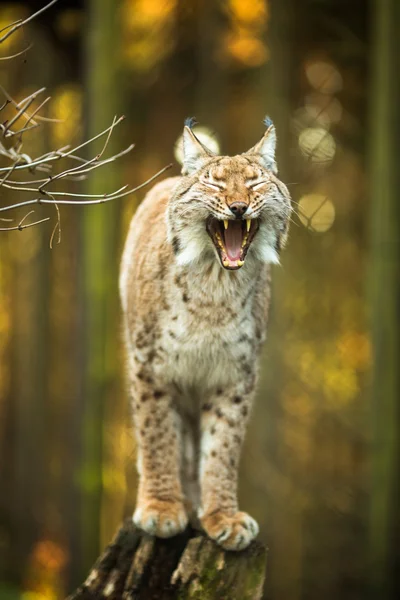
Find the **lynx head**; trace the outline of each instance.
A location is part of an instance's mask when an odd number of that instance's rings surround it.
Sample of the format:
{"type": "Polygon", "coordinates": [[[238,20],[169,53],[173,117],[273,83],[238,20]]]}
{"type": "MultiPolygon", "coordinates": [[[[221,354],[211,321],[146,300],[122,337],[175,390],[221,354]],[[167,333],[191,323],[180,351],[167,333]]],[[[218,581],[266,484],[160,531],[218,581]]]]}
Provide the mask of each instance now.
{"type": "Polygon", "coordinates": [[[192,130],[192,122],[186,122],[183,134],[183,157],[182,178],[168,206],[168,236],[174,250],[178,264],[186,265],[196,261],[217,258],[225,269],[236,270],[242,267],[248,259],[278,264],[280,250],[286,242],[291,210],[290,195],[285,185],[278,179],[275,159],[276,133],[272,121],[268,118],[264,120],[267,129],[259,142],[245,153],[232,157],[215,155],[201,143],[192,130]]]}

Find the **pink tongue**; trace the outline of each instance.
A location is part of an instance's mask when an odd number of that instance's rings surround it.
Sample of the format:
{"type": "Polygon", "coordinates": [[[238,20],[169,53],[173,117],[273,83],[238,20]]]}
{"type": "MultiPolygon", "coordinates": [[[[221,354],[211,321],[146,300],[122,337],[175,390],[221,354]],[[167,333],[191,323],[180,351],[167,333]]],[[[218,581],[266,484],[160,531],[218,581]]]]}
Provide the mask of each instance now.
{"type": "Polygon", "coordinates": [[[239,260],[241,255],[242,233],[242,226],[241,222],[235,222],[229,221],[229,227],[224,232],[225,245],[227,253],[228,258],[233,261],[239,260]]]}

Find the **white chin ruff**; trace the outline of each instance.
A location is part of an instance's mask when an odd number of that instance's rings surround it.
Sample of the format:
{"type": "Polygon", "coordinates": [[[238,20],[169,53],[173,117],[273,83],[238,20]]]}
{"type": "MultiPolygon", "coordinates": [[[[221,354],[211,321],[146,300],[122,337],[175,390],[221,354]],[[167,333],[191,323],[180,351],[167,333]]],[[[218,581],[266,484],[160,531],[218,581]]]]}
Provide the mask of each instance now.
{"type": "Polygon", "coordinates": [[[275,248],[276,244],[276,234],[272,231],[268,229],[264,226],[261,226],[254,240],[252,249],[256,256],[261,262],[273,264],[279,264],[280,262],[278,253],[275,248]]]}
{"type": "Polygon", "coordinates": [[[268,245],[261,248],[258,252],[259,257],[262,262],[273,264],[278,264],[280,263],[279,256],[275,249],[271,246],[268,245]]]}

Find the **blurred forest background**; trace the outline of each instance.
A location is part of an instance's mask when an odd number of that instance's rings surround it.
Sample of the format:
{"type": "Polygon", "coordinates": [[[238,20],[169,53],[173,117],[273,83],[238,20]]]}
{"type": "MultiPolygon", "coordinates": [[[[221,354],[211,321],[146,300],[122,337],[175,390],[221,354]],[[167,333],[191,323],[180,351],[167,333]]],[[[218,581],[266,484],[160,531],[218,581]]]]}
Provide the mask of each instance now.
{"type": "MultiPolygon", "coordinates": [[[[115,115],[127,115],[110,138],[108,156],[135,142],[134,151],[89,174],[87,182],[63,181],[63,192],[108,193],[126,184],[137,186],[173,160],[170,175],[180,172],[173,153],[186,116],[196,115],[204,135],[215,135],[223,153],[241,153],[261,138],[263,117],[269,113],[277,126],[279,172],[292,193],[296,215],[281,267],[274,268],[274,300],[262,370],[262,383],[243,454],[240,483],[241,505],[259,521],[269,553],[265,598],[271,600],[350,600],[371,597],[385,600],[396,596],[399,584],[398,452],[399,394],[399,207],[395,197],[399,176],[399,66],[400,4],[394,0],[120,0],[61,0],[0,44],[0,59],[33,47],[11,60],[0,60],[0,84],[17,102],[44,85],[52,98],[40,113],[56,121],[43,123],[39,133],[25,132],[26,153],[40,154],[87,139],[109,126],[115,115]]],[[[144,192],[96,206],[60,206],[62,236],[49,243],[57,216],[54,206],[35,206],[35,218],[51,217],[49,221],[22,231],[0,231],[0,599],[60,600],[79,583],[122,519],[133,510],[136,489],[135,452],[125,388],[117,282],[119,259],[128,223],[144,192]]],[[[0,29],[42,7],[43,0],[0,2],[0,29]]],[[[0,208],[34,196],[0,187],[0,208]]],[[[1,229],[14,225],[28,212],[25,208],[1,214],[16,221],[0,221],[1,229]]],[[[88,151],[91,157],[102,148],[95,144],[88,151]]]]}

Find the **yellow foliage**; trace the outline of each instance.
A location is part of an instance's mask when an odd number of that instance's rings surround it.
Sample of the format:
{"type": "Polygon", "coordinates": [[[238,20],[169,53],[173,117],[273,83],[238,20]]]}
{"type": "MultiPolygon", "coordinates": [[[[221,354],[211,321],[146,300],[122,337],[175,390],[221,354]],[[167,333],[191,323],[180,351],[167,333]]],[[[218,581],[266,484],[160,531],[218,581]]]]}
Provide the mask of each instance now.
{"type": "Polygon", "coordinates": [[[49,594],[45,592],[29,591],[24,591],[21,595],[21,600],[55,600],[56,598],[55,594],[49,594]]]}
{"type": "Polygon", "coordinates": [[[306,393],[291,394],[287,394],[285,389],[282,399],[284,408],[287,413],[292,416],[296,418],[309,421],[314,411],[314,406],[310,396],[306,393]]]}
{"type": "Polygon", "coordinates": [[[355,369],[364,370],[370,367],[371,363],[371,343],[366,334],[359,333],[359,332],[350,331],[344,333],[339,339],[337,343],[337,348],[341,357],[342,361],[355,369]]]}
{"type": "Polygon", "coordinates": [[[40,249],[41,241],[40,233],[41,233],[37,227],[31,227],[24,231],[25,236],[20,236],[18,245],[16,244],[11,235],[8,238],[8,244],[7,251],[9,259],[15,264],[24,264],[34,259],[37,255],[40,249]]]}
{"type": "Polygon", "coordinates": [[[72,85],[67,85],[56,89],[53,95],[51,107],[52,111],[50,117],[58,120],[58,122],[52,124],[52,145],[58,148],[78,140],[81,128],[82,110],[82,91],[78,86],[72,85]]]}
{"type": "Polygon", "coordinates": [[[176,0],[125,0],[122,10],[123,10],[123,21],[128,29],[135,29],[138,27],[146,28],[151,30],[156,24],[161,23],[168,19],[174,11],[176,6],[176,0]]]}
{"type": "Polygon", "coordinates": [[[61,12],[57,19],[56,26],[57,30],[61,37],[65,38],[69,38],[79,34],[83,24],[83,12],[80,10],[72,9],[68,9],[61,12]]]}
{"type": "MultiPolygon", "coordinates": [[[[8,26],[18,20],[25,19],[27,16],[27,9],[21,4],[10,3],[0,7],[0,31],[3,30],[0,37],[7,33],[9,31],[8,26]]],[[[24,42],[23,28],[19,28],[3,42],[1,44],[1,57],[6,56],[8,51],[9,53],[12,48],[16,48],[20,44],[24,42]]]]}
{"type": "Polygon", "coordinates": [[[311,389],[316,389],[320,383],[320,369],[318,364],[318,360],[315,353],[312,348],[308,348],[303,351],[299,357],[298,363],[300,379],[311,389]]]}
{"type": "Polygon", "coordinates": [[[44,568],[49,571],[58,571],[63,567],[66,561],[67,557],[66,551],[58,544],[50,540],[40,540],[34,548],[31,560],[37,568],[44,568]]]}
{"type": "Polygon", "coordinates": [[[124,493],[126,492],[126,481],[124,471],[115,469],[115,465],[112,461],[110,464],[103,464],[102,469],[102,481],[103,487],[105,491],[119,492],[124,493]]]}
{"type": "Polygon", "coordinates": [[[312,446],[312,439],[309,428],[304,426],[293,420],[287,420],[282,430],[282,436],[284,444],[293,452],[293,456],[295,456],[297,461],[305,463],[311,458],[312,446]]]}
{"type": "Polygon", "coordinates": [[[222,60],[229,60],[247,67],[258,67],[265,63],[269,57],[269,52],[262,38],[265,31],[268,18],[268,3],[264,0],[256,0],[249,2],[246,0],[228,0],[227,9],[230,19],[230,30],[223,38],[223,43],[220,54],[222,60]]]}
{"type": "Polygon", "coordinates": [[[325,400],[323,407],[334,410],[346,406],[356,399],[360,390],[357,369],[367,367],[369,359],[369,345],[366,336],[359,334],[348,334],[339,340],[325,341],[319,346],[305,342],[301,342],[291,339],[285,354],[285,361],[296,374],[304,389],[300,394],[294,382],[289,390],[285,390],[283,394],[283,401],[288,412],[299,415],[307,413],[311,408],[310,400],[307,393],[321,393],[325,400]]]}
{"type": "Polygon", "coordinates": [[[261,40],[251,36],[251,34],[240,32],[232,32],[226,37],[225,52],[228,55],[236,61],[248,67],[258,67],[268,60],[268,50],[261,40]]]}
{"type": "Polygon", "coordinates": [[[148,71],[163,59],[170,51],[173,46],[173,39],[171,33],[171,28],[175,14],[176,0],[125,0],[122,9],[123,37],[123,60],[138,71],[148,71]]]}
{"type": "Polygon", "coordinates": [[[339,408],[348,404],[355,399],[359,391],[359,388],[357,375],[352,368],[344,365],[338,366],[333,362],[324,372],[323,390],[327,398],[331,400],[332,406],[334,408],[339,408]]]}
{"type": "Polygon", "coordinates": [[[139,71],[149,71],[159,63],[161,59],[167,55],[172,47],[172,42],[155,35],[149,35],[141,38],[134,36],[125,44],[123,49],[125,62],[132,66],[139,71]]]}
{"type": "Polygon", "coordinates": [[[235,19],[249,25],[265,23],[268,18],[268,6],[266,0],[253,0],[250,2],[247,0],[229,0],[229,7],[232,13],[234,19],[235,19]]]}
{"type": "Polygon", "coordinates": [[[51,540],[47,539],[41,539],[34,547],[29,560],[25,580],[25,587],[28,589],[22,593],[21,600],[56,600],[61,597],[62,578],[62,573],[68,559],[68,555],[65,548],[51,540]]]}
{"type": "Polygon", "coordinates": [[[1,306],[0,315],[0,338],[3,342],[5,340],[10,328],[11,318],[11,317],[10,313],[6,310],[4,310],[4,306],[2,302],[1,306]]]}

